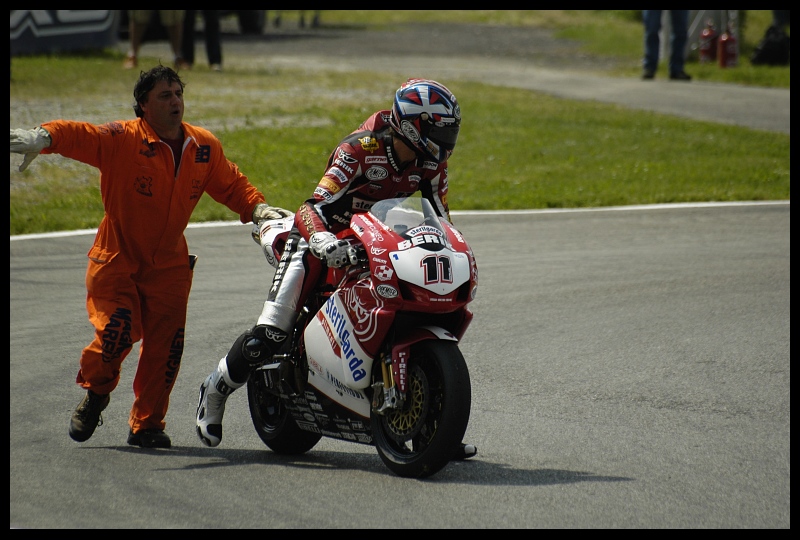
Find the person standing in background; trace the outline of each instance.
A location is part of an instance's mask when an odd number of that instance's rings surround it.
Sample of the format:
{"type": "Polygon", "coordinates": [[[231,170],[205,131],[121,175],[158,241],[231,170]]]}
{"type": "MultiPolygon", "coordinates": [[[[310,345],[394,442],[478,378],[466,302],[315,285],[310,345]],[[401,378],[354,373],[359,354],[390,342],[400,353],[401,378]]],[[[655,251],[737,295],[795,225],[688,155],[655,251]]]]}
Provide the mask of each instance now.
{"type": "MultiPolygon", "coordinates": [[[[670,80],[690,81],[692,77],[684,71],[685,55],[685,50],[688,38],[689,10],[669,10],[671,25],[670,41],[669,74],[670,80]]],[[[644,29],[644,35],[643,80],[650,80],[654,78],[658,67],[660,47],[660,40],[659,33],[661,29],[662,10],[642,10],[644,29]]]]}
{"type": "MultiPolygon", "coordinates": [[[[124,69],[132,69],[138,66],[138,56],[143,38],[153,16],[154,10],[128,10],[130,48],[123,64],[124,69]]],[[[173,64],[177,70],[183,64],[181,48],[184,15],[186,10],[158,10],[160,22],[166,28],[173,55],[173,64]]]]}
{"type": "Polygon", "coordinates": [[[773,18],[773,26],[785,32],[790,25],[790,10],[772,10],[773,18]]]}
{"type": "Polygon", "coordinates": [[[762,39],[756,47],[751,57],[751,64],[756,65],[786,66],[790,64],[790,37],[787,32],[790,25],[790,10],[772,10],[773,19],[771,24],[767,29],[762,39]]]}
{"type": "MultiPolygon", "coordinates": [[[[204,32],[205,47],[209,66],[212,71],[222,71],[222,65],[220,15],[218,10],[200,10],[204,20],[204,32]]],[[[191,69],[194,63],[195,35],[195,27],[197,10],[186,10],[183,23],[182,46],[182,62],[179,69],[191,69]]]]}

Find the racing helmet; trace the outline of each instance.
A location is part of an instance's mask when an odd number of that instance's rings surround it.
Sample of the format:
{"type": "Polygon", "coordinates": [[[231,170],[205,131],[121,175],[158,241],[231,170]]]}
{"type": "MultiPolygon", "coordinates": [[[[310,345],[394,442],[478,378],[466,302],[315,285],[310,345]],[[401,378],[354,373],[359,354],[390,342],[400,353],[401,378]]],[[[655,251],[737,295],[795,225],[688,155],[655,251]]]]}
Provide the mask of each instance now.
{"type": "Polygon", "coordinates": [[[396,132],[426,159],[441,163],[447,161],[455,147],[461,123],[461,112],[455,96],[443,85],[433,80],[410,78],[397,90],[390,115],[389,122],[396,132]]]}

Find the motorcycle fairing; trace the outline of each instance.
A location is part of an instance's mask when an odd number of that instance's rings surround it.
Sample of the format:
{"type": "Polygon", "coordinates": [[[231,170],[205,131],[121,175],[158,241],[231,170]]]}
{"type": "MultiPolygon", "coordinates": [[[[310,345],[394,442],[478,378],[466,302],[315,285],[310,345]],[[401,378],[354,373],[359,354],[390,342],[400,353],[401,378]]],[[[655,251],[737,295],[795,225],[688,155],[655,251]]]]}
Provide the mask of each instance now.
{"type": "Polygon", "coordinates": [[[363,418],[369,419],[371,402],[362,390],[350,387],[339,377],[329,369],[313,359],[307,349],[307,356],[309,368],[307,381],[308,385],[328,398],[334,403],[363,418]]]}
{"type": "Polygon", "coordinates": [[[429,298],[429,302],[447,302],[451,303],[456,300],[455,291],[464,283],[470,281],[471,274],[470,263],[467,254],[456,252],[448,248],[435,251],[431,251],[422,246],[418,245],[405,250],[392,251],[389,256],[396,274],[396,279],[415,285],[433,293],[429,298]]]}
{"type": "MultiPolygon", "coordinates": [[[[363,320],[359,332],[355,328],[350,316],[350,307],[344,303],[344,298],[353,294],[352,288],[338,291],[330,297],[309,323],[304,333],[304,338],[310,369],[316,371],[327,379],[334,385],[340,383],[351,389],[363,389],[370,385],[373,356],[363,349],[357,336],[363,334],[363,320]]],[[[368,285],[359,287],[363,289],[369,289],[368,285]]],[[[368,323],[377,325],[378,321],[368,323]]]]}
{"type": "MultiPolygon", "coordinates": [[[[297,425],[303,430],[321,434],[325,436],[366,444],[372,444],[371,427],[369,416],[369,407],[356,411],[350,409],[333,399],[319,387],[310,383],[311,388],[293,400],[293,407],[288,407],[297,425]]],[[[319,382],[313,378],[309,381],[319,382]]]]}
{"type": "Polygon", "coordinates": [[[401,310],[405,307],[398,304],[405,300],[414,303],[425,303],[427,308],[440,312],[449,312],[462,306],[472,299],[459,294],[459,288],[466,283],[472,283],[471,290],[477,285],[477,274],[472,253],[460,233],[445,220],[439,219],[424,199],[420,199],[419,203],[428,210],[421,212],[402,207],[406,202],[382,201],[372,208],[380,210],[380,205],[398,204],[386,213],[387,224],[382,222],[371,213],[355,215],[351,220],[351,228],[365,246],[376,287],[381,286],[388,289],[389,294],[405,290],[406,298],[399,294],[383,301],[394,310],[401,310]]]}

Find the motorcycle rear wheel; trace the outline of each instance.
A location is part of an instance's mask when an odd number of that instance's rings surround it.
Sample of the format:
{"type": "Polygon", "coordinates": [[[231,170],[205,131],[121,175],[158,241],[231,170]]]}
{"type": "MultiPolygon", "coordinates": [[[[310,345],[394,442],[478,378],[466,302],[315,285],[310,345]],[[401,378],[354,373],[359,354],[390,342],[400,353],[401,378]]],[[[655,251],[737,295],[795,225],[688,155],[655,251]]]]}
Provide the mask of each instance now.
{"type": "Polygon", "coordinates": [[[306,431],[300,429],[292,417],[279,396],[269,389],[265,372],[257,371],[248,379],[247,386],[248,403],[253,424],[258,435],[265,444],[274,452],[285,455],[297,455],[305,453],[314,447],[323,436],[319,434],[306,431]]]}
{"type": "Polygon", "coordinates": [[[447,465],[462,441],[470,417],[471,399],[471,389],[468,368],[456,342],[429,340],[418,343],[412,347],[408,365],[409,381],[405,407],[400,411],[391,411],[384,415],[373,414],[371,419],[374,442],[379,455],[386,466],[398,476],[412,478],[426,478],[438,472],[447,465]]]}

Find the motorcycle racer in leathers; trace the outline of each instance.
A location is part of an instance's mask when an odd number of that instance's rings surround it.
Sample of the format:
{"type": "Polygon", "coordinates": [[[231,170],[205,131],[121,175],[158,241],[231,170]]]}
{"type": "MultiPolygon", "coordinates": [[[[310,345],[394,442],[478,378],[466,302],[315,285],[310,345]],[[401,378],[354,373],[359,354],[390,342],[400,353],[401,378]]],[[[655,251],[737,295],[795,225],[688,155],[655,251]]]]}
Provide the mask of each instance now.
{"type": "MultiPolygon", "coordinates": [[[[439,216],[450,220],[448,202],[448,159],[454,150],[461,123],[460,107],[454,95],[442,84],[428,79],[408,79],[396,92],[392,108],[375,112],[339,143],[330,155],[325,172],[313,193],[299,208],[261,314],[255,326],[241,335],[201,386],[197,415],[197,435],[205,445],[214,447],[220,444],[222,437],[222,419],[227,398],[234,390],[244,385],[253,369],[268,360],[280,348],[306,299],[327,266],[338,268],[356,262],[355,253],[346,242],[337,239],[336,233],[346,229],[354,212],[368,211],[376,202],[390,198],[410,196],[418,191],[429,200],[439,216]]],[[[476,446],[462,443],[453,459],[467,459],[477,454],[476,446]]]]}

